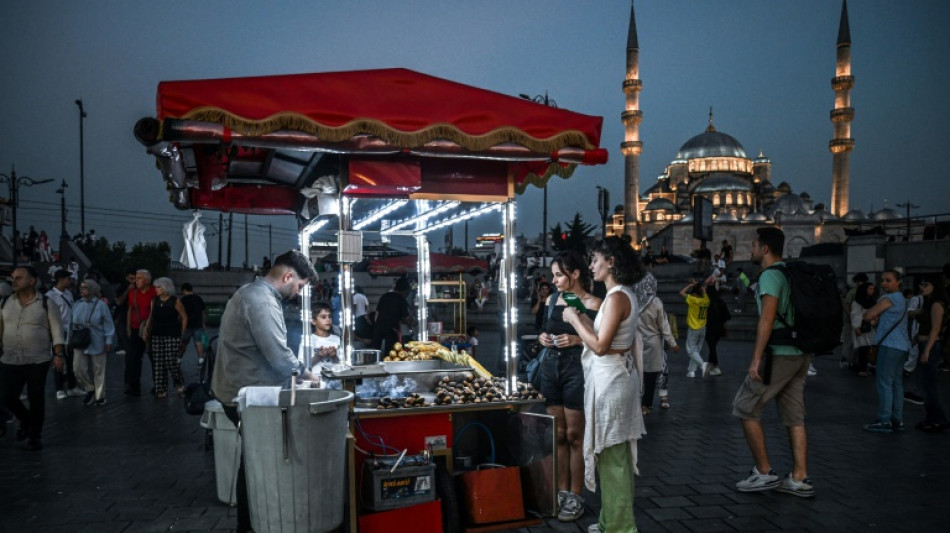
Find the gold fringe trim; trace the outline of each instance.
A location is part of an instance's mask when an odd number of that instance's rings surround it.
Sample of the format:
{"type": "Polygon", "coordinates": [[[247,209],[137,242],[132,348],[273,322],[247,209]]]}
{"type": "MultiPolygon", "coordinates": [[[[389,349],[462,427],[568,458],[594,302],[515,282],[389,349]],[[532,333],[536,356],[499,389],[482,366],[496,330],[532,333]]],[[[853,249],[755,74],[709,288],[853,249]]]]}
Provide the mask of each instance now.
{"type": "Polygon", "coordinates": [[[519,129],[511,127],[500,128],[480,136],[466,134],[453,125],[442,123],[434,124],[412,132],[399,131],[380,121],[373,119],[357,119],[338,127],[331,127],[320,124],[306,116],[296,113],[279,113],[262,120],[250,120],[216,107],[198,107],[179,117],[165,117],[201,121],[220,124],[242,135],[259,136],[281,130],[305,132],[327,142],[341,142],[360,134],[374,135],[396,146],[415,148],[436,140],[449,140],[469,150],[479,151],[508,142],[516,143],[538,153],[549,153],[565,147],[574,146],[589,149],[596,148],[581,131],[569,130],[545,139],[537,139],[519,129]]]}
{"type": "Polygon", "coordinates": [[[563,179],[567,179],[572,175],[578,164],[570,164],[565,167],[558,163],[549,163],[544,175],[540,176],[535,173],[531,173],[527,174],[521,184],[516,186],[516,193],[520,195],[524,193],[529,185],[534,185],[539,188],[543,188],[552,176],[557,176],[563,179]]]}

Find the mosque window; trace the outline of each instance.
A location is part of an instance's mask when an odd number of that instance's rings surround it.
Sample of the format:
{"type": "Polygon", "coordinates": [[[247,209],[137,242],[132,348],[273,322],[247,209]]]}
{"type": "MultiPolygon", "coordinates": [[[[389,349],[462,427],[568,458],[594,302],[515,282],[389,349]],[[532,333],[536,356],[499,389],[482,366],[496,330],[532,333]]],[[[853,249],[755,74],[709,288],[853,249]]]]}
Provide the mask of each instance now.
{"type": "Polygon", "coordinates": [[[718,170],[718,161],[714,160],[711,163],[711,170],[715,171],[718,170]]]}
{"type": "Polygon", "coordinates": [[[705,171],[706,169],[706,163],[705,161],[701,161],[700,164],[700,171],[705,171]]]}
{"type": "Polygon", "coordinates": [[[715,194],[713,197],[713,201],[714,205],[718,206],[721,202],[720,201],[721,199],[719,194],[715,194]]]}
{"type": "Polygon", "coordinates": [[[741,194],[737,194],[736,200],[738,205],[743,205],[745,202],[745,197],[741,194]]]}
{"type": "Polygon", "coordinates": [[[727,193],[725,196],[725,204],[727,205],[732,204],[732,195],[731,193],[727,193]]]}
{"type": "Polygon", "coordinates": [[[665,217],[663,213],[662,212],[658,212],[657,214],[656,212],[656,220],[661,221],[665,220],[665,217]]]}

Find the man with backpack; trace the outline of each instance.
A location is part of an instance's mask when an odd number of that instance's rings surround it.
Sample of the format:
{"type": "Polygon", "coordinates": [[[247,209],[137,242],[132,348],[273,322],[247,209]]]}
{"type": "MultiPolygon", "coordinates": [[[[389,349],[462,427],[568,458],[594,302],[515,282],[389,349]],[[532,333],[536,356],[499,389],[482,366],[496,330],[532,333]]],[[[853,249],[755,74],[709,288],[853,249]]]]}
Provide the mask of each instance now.
{"type": "Polygon", "coordinates": [[[31,451],[42,450],[41,434],[45,416],[45,386],[51,360],[56,372],[63,372],[65,344],[58,306],[47,304],[44,296],[36,291],[37,272],[31,265],[14,269],[12,276],[12,286],[14,293],[0,303],[0,336],[3,348],[0,358],[0,400],[15,415],[20,423],[15,436],[18,441],[29,439],[26,448],[31,451]],[[25,406],[19,398],[25,384],[30,407],[25,406]],[[51,345],[54,353],[51,358],[51,345]]]}
{"type": "MultiPolygon", "coordinates": [[[[760,313],[752,360],[748,368],[748,373],[733,402],[733,414],[741,419],[742,427],[755,464],[749,477],[738,482],[736,486],[739,491],[746,492],[776,490],[802,497],[814,496],[814,489],[808,477],[806,461],[807,439],[804,421],[804,389],[807,371],[813,354],[805,352],[795,345],[798,331],[794,328],[796,315],[791,296],[791,271],[782,260],[784,233],[775,226],[757,229],[757,236],[752,245],[752,261],[764,268],[759,277],[756,299],[760,313]],[[782,479],[772,469],[767,451],[761,415],[766,405],[774,397],[783,423],[787,427],[793,461],[792,472],[782,479]]],[[[840,334],[840,321],[835,334],[840,334]]]]}

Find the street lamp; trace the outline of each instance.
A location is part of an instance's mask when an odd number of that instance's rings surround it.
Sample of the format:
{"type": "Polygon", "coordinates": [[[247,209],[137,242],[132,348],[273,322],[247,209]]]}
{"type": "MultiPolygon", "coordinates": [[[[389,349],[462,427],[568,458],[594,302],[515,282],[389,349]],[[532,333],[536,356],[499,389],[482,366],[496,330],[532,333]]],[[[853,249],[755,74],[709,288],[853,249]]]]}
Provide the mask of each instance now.
{"type": "MultiPolygon", "coordinates": [[[[548,255],[547,244],[547,233],[548,229],[547,222],[547,181],[541,189],[543,189],[543,206],[542,251],[543,249],[542,267],[546,266],[546,259],[548,255]]],[[[521,92],[518,97],[531,101],[555,108],[558,107],[555,101],[549,97],[546,90],[544,96],[538,95],[532,97],[521,92]]]]}
{"type": "Polygon", "coordinates": [[[34,180],[28,177],[16,177],[15,169],[11,169],[10,175],[0,174],[0,183],[5,182],[9,183],[9,189],[10,201],[12,208],[13,245],[14,249],[13,258],[13,268],[17,266],[19,258],[15,240],[18,230],[17,223],[18,193],[19,187],[24,185],[29,186],[53,182],[53,179],[34,180]]]}
{"type": "Polygon", "coordinates": [[[79,132],[80,136],[80,203],[81,225],[81,232],[84,237],[85,235],[84,210],[84,129],[83,131],[84,119],[88,116],[84,110],[82,99],[77,99],[75,102],[79,109],[79,124],[80,128],[79,132]]]}
{"type": "Polygon", "coordinates": [[[910,210],[920,208],[920,206],[912,203],[908,200],[905,202],[896,204],[897,207],[902,208],[906,208],[906,234],[905,238],[908,243],[910,240],[910,228],[911,224],[910,219],[910,210]]]}
{"type": "Polygon", "coordinates": [[[61,195],[61,228],[60,243],[69,239],[69,236],[66,229],[66,217],[65,194],[68,185],[63,179],[60,188],[55,191],[56,193],[61,195]]]}

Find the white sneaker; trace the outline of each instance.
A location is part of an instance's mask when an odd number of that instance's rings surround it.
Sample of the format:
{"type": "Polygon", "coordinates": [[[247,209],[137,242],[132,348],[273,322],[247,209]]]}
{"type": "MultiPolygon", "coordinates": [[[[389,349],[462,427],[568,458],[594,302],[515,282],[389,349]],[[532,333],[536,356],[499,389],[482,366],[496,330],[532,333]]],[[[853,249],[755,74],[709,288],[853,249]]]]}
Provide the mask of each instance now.
{"type": "Polygon", "coordinates": [[[24,401],[28,400],[28,395],[25,393],[21,393],[19,400],[24,401]]]}
{"type": "Polygon", "coordinates": [[[708,377],[710,372],[711,366],[708,362],[704,362],[701,367],[702,374],[702,378],[704,378],[708,377]]]}
{"type": "Polygon", "coordinates": [[[115,353],[117,355],[125,355],[126,353],[126,351],[122,349],[118,349],[120,350],[116,350],[115,353]]]}
{"type": "Polygon", "coordinates": [[[599,524],[596,523],[589,526],[587,531],[589,532],[587,533],[601,533],[601,529],[599,528],[599,524]]]}
{"type": "Polygon", "coordinates": [[[754,466],[748,478],[742,480],[736,483],[737,490],[741,492],[755,492],[771,490],[777,488],[782,484],[782,480],[775,474],[774,470],[762,475],[754,466]]]}
{"type": "Polygon", "coordinates": [[[84,396],[86,395],[86,391],[78,387],[74,387],[74,388],[68,390],[67,392],[67,396],[72,397],[77,397],[84,396]]]}
{"type": "Polygon", "coordinates": [[[66,391],[62,390],[59,390],[56,392],[56,396],[57,400],[62,400],[68,397],[66,391]]]}
{"type": "Polygon", "coordinates": [[[810,363],[807,373],[807,376],[816,376],[818,372],[816,368],[810,363]]]}
{"type": "Polygon", "coordinates": [[[719,376],[723,375],[721,369],[717,366],[713,366],[709,372],[710,377],[711,376],[719,376]]]}
{"type": "Polygon", "coordinates": [[[696,375],[695,371],[689,371],[686,376],[689,378],[695,378],[696,376],[696,375]]]}

